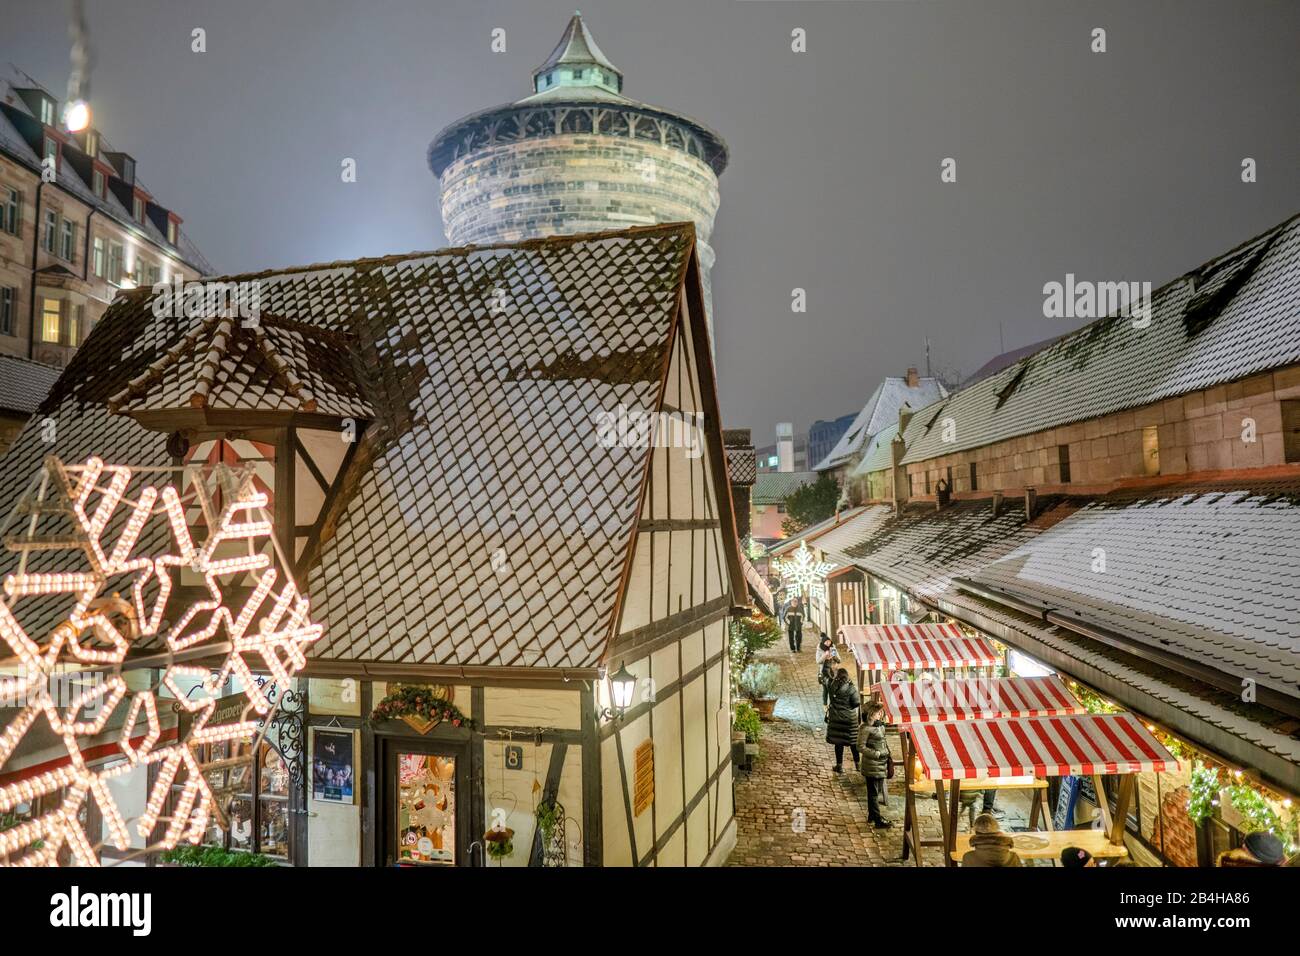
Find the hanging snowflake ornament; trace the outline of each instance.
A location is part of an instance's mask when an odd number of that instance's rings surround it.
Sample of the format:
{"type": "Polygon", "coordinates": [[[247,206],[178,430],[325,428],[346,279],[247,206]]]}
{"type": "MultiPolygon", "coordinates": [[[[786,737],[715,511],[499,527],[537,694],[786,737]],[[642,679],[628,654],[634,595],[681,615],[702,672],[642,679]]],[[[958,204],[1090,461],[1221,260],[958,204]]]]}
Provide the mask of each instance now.
{"type": "Polygon", "coordinates": [[[290,575],[267,514],[268,496],[257,488],[250,465],[131,469],[94,459],[71,467],[50,456],[2,528],[7,563],[0,603],[0,706],[17,710],[0,737],[0,865],[95,865],[106,844],[131,857],[200,840],[211,822],[228,823],[205,775],[218,764],[201,760],[211,744],[249,748],[276,707],[262,686],[285,685],[305,663],[305,648],[322,634],[290,575]],[[245,699],[236,719],[211,723],[219,689],[233,682],[245,699]],[[148,792],[133,816],[121,809],[127,775],[145,767],[155,768],[149,779],[131,778],[148,792]],[[30,769],[9,769],[33,751],[46,758],[53,738],[55,755],[30,769]],[[103,825],[88,833],[84,821],[98,816],[103,825]]]}
{"type": "Polygon", "coordinates": [[[832,563],[817,561],[806,545],[806,541],[801,541],[800,546],[789,559],[780,562],[779,569],[783,579],[789,584],[793,584],[799,592],[811,595],[824,593],[824,582],[829,573],[836,566],[832,563]]]}

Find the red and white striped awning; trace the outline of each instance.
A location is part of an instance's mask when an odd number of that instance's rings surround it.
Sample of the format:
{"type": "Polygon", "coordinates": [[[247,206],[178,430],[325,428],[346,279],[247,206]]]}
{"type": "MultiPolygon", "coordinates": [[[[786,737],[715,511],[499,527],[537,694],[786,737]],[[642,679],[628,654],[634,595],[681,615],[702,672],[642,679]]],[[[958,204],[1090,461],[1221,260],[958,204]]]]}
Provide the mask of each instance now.
{"type": "Polygon", "coordinates": [[[886,682],[877,683],[874,690],[885,706],[888,722],[895,724],[924,723],[939,721],[1049,716],[1086,713],[1085,709],[1073,696],[1058,676],[1029,678],[971,678],[886,682]]]}
{"type": "Polygon", "coordinates": [[[910,728],[922,776],[929,780],[987,778],[1033,775],[1038,776],[1080,775],[1175,771],[1179,764],[1132,714],[1122,713],[911,724],[910,728]]]}
{"type": "Polygon", "coordinates": [[[927,624],[878,625],[841,625],[836,633],[841,644],[863,644],[875,642],[908,641],[946,639],[958,639],[963,637],[963,633],[959,626],[953,623],[927,624]]]}
{"type": "Polygon", "coordinates": [[[854,643],[850,645],[858,666],[862,669],[892,671],[917,671],[943,668],[993,666],[1001,663],[1001,656],[985,638],[969,638],[960,636],[954,638],[915,640],[875,641],[864,644],[854,643]]]}

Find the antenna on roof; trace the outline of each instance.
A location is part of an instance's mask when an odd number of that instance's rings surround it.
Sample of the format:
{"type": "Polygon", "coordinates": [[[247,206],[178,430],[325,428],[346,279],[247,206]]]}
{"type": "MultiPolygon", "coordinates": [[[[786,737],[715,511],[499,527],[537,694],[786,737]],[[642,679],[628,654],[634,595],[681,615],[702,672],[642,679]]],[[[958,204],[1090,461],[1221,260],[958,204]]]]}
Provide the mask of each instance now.
{"type": "Polygon", "coordinates": [[[931,368],[930,343],[928,335],[925,336],[925,340],[926,378],[932,377],[931,368]]]}

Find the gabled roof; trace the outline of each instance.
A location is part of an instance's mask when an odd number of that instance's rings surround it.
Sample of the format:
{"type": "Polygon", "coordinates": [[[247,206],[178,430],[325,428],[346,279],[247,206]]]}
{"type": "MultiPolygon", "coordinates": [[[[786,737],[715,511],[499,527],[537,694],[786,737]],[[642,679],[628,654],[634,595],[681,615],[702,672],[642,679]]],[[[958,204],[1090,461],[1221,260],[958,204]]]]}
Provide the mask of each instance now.
{"type": "Polygon", "coordinates": [[[917,410],[947,396],[948,392],[938,378],[920,377],[917,387],[908,387],[906,377],[885,377],[844,434],[828,455],[814,467],[814,471],[825,471],[853,461],[860,454],[869,438],[890,424],[897,424],[899,411],[905,406],[917,410]]]}
{"type": "Polygon", "coordinates": [[[897,421],[873,434],[863,450],[860,462],[851,474],[851,477],[860,477],[891,467],[893,462],[892,451],[892,442],[898,433],[899,425],[897,421]]]}
{"type": "MultiPolygon", "coordinates": [[[[312,666],[336,665],[590,668],[600,663],[617,611],[622,577],[634,540],[650,450],[602,441],[597,416],[624,408],[628,415],[657,411],[683,294],[698,302],[693,226],[679,223],[621,231],[336,263],[223,279],[259,283],[269,337],[288,328],[312,341],[351,335],[371,415],[328,515],[332,531],[302,575],[326,635],[313,646],[312,666]]],[[[167,464],[166,437],[108,409],[108,400],[161,364],[162,376],[141,394],[185,397],[198,341],[212,334],[203,321],[155,317],[150,289],[119,296],[75,355],[41,410],[57,420],[60,456],[70,461],[96,456],[137,465],[167,464]],[[194,347],[177,349],[201,325],[194,347]]],[[[29,423],[0,468],[0,510],[11,507],[50,449],[29,423]]],[[[727,494],[716,408],[707,415],[706,440],[719,495],[727,494]]],[[[304,366],[338,386],[332,367],[312,359],[304,366]]],[[[724,540],[736,541],[728,510],[724,517],[724,540]]],[[[267,401],[281,401],[292,389],[266,391],[267,401]]],[[[727,559],[743,591],[737,553],[727,559]]],[[[327,389],[308,381],[312,393],[324,401],[327,389]]],[[[293,350],[276,338],[277,353],[293,350]]],[[[345,377],[338,394],[355,384],[345,377]]]]}
{"type": "Polygon", "coordinates": [[[1296,216],[1154,292],[1150,324],[1144,326],[1125,316],[1100,319],[952,396],[943,413],[954,420],[953,441],[944,441],[940,430],[925,431],[929,416],[924,411],[914,416],[905,432],[905,463],[921,461],[1155,402],[1300,362],[1300,216],[1296,216]]]}
{"type": "Polygon", "coordinates": [[[0,411],[30,415],[39,407],[62,372],[61,368],[10,355],[0,354],[0,411]]]}
{"type": "Polygon", "coordinates": [[[816,482],[818,475],[814,472],[767,472],[756,475],[750,501],[755,504],[771,504],[781,502],[788,495],[804,485],[816,482]]]}

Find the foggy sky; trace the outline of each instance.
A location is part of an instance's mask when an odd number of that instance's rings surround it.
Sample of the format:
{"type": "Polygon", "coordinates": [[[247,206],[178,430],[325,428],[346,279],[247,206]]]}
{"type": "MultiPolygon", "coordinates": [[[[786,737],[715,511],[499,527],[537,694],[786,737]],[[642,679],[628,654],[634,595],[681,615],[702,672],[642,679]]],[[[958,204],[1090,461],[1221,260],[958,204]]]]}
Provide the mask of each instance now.
{"type": "MultiPolygon", "coordinates": [[[[1241,0],[799,2],[795,0],[587,0],[582,11],[604,53],[623,70],[628,96],[693,116],[720,132],[731,148],[715,235],[714,303],[724,424],[755,429],[755,443],[770,442],[774,422],[791,419],[798,427],[858,410],[881,377],[924,363],[923,338],[929,335],[935,367],[966,375],[999,351],[999,325],[1008,349],[1065,332],[1071,324],[1042,317],[1043,284],[1064,277],[1163,283],[1300,210],[1297,43],[1300,3],[1241,0]],[[957,158],[958,183],[941,184],[938,169],[945,156],[957,158]],[[807,289],[808,314],[791,315],[791,289],[807,289]],[[1259,183],[1240,182],[1241,159],[1258,161],[1259,183]],[[1107,29],[1108,52],[1090,53],[1090,31],[1107,29]],[[789,32],[807,30],[808,52],[791,53],[789,32]]],[[[88,19],[98,58],[92,79],[96,124],[115,147],[136,156],[141,183],[185,219],[184,228],[219,270],[232,272],[432,248],[445,244],[425,147],[443,126],[462,115],[530,93],[530,73],[555,44],[573,7],[550,0],[436,2],[432,0],[92,0],[88,19]],[[357,159],[358,183],[340,183],[342,158],[357,159]],[[207,29],[207,53],[190,52],[190,30],[207,29]],[[507,30],[507,53],[489,51],[492,28],[507,30]]],[[[0,54],[63,96],[68,70],[67,9],[56,0],[0,0],[0,54]]]]}

